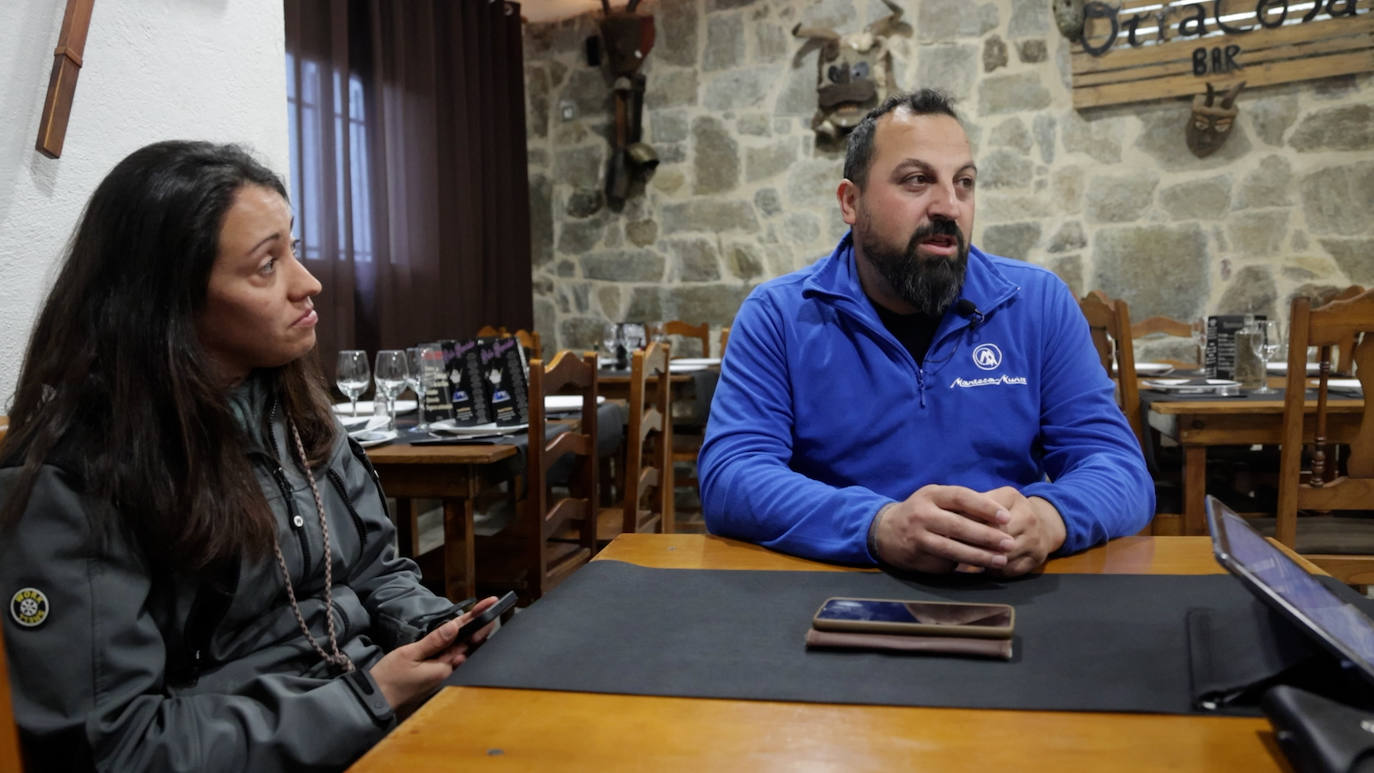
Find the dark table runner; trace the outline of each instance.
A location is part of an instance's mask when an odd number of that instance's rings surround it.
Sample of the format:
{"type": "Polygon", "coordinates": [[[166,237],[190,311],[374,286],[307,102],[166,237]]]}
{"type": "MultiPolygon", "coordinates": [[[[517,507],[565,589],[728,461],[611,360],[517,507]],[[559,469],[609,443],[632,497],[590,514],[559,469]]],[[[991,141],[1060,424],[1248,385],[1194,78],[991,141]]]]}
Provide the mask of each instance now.
{"type": "Polygon", "coordinates": [[[889,705],[1004,709],[1192,713],[1186,615],[1191,608],[1239,610],[1256,605],[1251,596],[1232,576],[1043,575],[1004,582],[919,583],[879,573],[651,569],[614,561],[597,561],[584,568],[542,600],[522,612],[450,678],[449,684],[649,695],[889,705]],[[1016,606],[1015,656],[1009,661],[862,652],[806,651],[802,641],[815,611],[828,596],[1003,602],[1016,606]]]}

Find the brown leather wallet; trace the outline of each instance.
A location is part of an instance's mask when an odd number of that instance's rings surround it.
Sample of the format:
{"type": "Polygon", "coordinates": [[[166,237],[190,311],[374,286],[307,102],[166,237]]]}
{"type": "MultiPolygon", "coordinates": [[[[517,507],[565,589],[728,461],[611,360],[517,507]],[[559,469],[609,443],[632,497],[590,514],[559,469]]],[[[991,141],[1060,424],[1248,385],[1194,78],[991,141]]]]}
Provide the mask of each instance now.
{"type": "Polygon", "coordinates": [[[920,636],[896,634],[823,631],[812,628],[807,631],[805,642],[808,648],[871,650],[915,652],[983,657],[1010,660],[1013,654],[1013,639],[931,636],[920,636]]]}

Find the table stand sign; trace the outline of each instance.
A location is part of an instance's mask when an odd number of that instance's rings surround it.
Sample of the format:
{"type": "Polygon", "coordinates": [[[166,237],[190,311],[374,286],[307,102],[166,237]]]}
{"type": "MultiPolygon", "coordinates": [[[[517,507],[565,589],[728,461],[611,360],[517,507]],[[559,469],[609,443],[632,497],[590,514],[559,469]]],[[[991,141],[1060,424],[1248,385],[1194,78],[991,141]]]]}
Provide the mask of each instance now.
{"type": "Polygon", "coordinates": [[[483,373],[482,349],[496,339],[488,339],[447,340],[443,342],[447,380],[449,385],[453,424],[461,426],[469,426],[488,423],[492,421],[483,373]]]}
{"type": "Polygon", "coordinates": [[[486,410],[488,421],[493,421],[500,426],[526,425],[529,420],[529,395],[527,372],[523,349],[514,337],[501,338],[480,339],[481,372],[485,382],[483,386],[487,401],[486,410]]]}
{"type": "Polygon", "coordinates": [[[1264,320],[1263,316],[1250,315],[1212,315],[1207,318],[1206,342],[1204,359],[1205,373],[1208,378],[1231,379],[1235,378],[1236,351],[1235,334],[1256,320],[1264,320]]]}

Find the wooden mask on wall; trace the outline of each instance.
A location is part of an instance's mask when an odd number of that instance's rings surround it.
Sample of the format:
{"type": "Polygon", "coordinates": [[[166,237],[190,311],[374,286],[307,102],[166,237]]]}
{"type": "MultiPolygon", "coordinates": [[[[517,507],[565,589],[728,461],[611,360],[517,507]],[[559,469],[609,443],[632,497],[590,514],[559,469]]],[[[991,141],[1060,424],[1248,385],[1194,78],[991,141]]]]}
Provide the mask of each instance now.
{"type": "Polygon", "coordinates": [[[830,140],[842,138],[860,122],[868,111],[882,103],[896,88],[892,73],[891,55],[887,47],[887,38],[899,24],[904,11],[891,0],[883,0],[893,13],[868,25],[863,31],[842,36],[830,28],[803,28],[799,22],[792,30],[794,36],[823,42],[818,59],[818,75],[817,82],[818,108],[812,120],[812,127],[817,133],[830,140]]]}
{"type": "Polygon", "coordinates": [[[1195,96],[1186,132],[1186,142],[1189,149],[1195,156],[1202,158],[1212,154],[1222,146],[1233,129],[1238,110],[1234,102],[1246,83],[1242,80],[1225,93],[1217,104],[1217,92],[1211,83],[1206,83],[1207,94],[1195,96]]]}

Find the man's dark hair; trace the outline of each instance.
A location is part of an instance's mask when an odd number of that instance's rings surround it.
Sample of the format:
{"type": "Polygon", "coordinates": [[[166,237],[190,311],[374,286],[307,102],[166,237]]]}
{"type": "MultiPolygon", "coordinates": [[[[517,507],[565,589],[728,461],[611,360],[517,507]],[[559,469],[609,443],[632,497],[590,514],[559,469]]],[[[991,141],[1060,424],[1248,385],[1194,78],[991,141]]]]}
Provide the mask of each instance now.
{"type": "Polygon", "coordinates": [[[937,89],[924,88],[913,92],[891,96],[881,104],[869,112],[848,136],[844,171],[844,177],[854,183],[861,189],[865,188],[867,174],[873,157],[874,139],[877,121],[883,116],[899,107],[904,107],[912,113],[918,115],[944,114],[958,120],[958,116],[954,110],[951,96],[937,89]]]}
{"type": "MultiPolygon", "coordinates": [[[[231,409],[225,389],[199,340],[195,322],[204,305],[224,219],[241,188],[258,185],[287,198],[282,181],[241,147],[172,140],[143,147],[120,162],[98,186],[82,214],[61,269],[34,326],[9,415],[9,430],[0,446],[0,465],[22,467],[0,515],[0,526],[16,522],[23,513],[41,466],[51,462],[76,478],[82,491],[111,504],[114,517],[136,535],[149,560],[178,569],[194,569],[247,554],[269,555],[277,527],[247,454],[252,445],[231,409]]],[[[314,353],[261,374],[279,401],[280,412],[297,423],[310,465],[322,463],[333,445],[335,425],[314,353]]]]}

